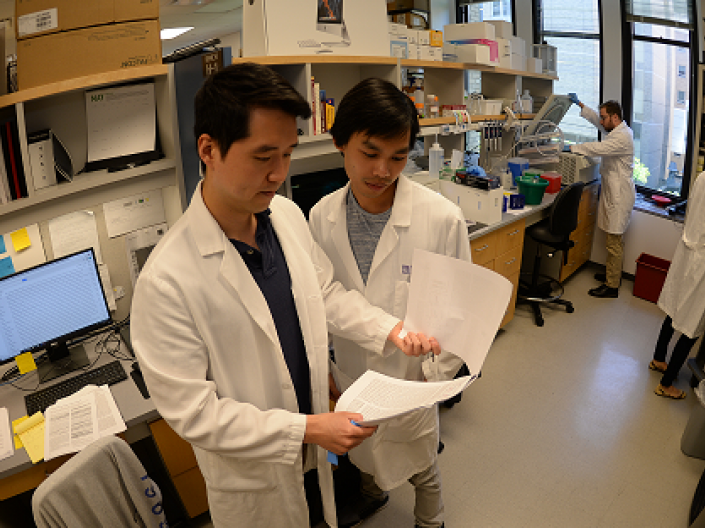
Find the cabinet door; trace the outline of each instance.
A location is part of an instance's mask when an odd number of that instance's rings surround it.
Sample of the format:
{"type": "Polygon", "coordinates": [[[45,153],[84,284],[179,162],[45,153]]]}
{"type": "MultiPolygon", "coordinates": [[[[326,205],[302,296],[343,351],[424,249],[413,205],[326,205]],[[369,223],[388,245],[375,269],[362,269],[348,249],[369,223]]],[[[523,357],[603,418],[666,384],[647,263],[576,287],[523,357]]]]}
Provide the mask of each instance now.
{"type": "Polygon", "coordinates": [[[516,246],[495,258],[494,270],[501,275],[508,278],[521,270],[521,261],[523,246],[516,246]]]}
{"type": "Polygon", "coordinates": [[[497,243],[496,232],[492,232],[477,239],[470,241],[472,260],[474,264],[482,265],[495,258],[497,251],[497,243]]]}
{"type": "Polygon", "coordinates": [[[525,226],[525,220],[522,219],[505,226],[497,231],[497,255],[500,255],[515,247],[520,247],[523,245],[525,226]]]}
{"type": "Polygon", "coordinates": [[[513,286],[513,290],[511,298],[504,317],[500,324],[500,328],[503,328],[506,324],[512,320],[515,312],[516,301],[517,297],[520,272],[518,272],[513,275],[507,278],[512,282],[513,286]]]}

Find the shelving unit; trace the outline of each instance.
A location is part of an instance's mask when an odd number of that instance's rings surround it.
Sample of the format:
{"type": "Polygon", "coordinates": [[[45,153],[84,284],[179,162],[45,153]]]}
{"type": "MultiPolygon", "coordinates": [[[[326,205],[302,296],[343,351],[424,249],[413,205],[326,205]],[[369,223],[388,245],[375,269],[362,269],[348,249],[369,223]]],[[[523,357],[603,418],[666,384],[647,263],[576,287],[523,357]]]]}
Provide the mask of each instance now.
{"type": "Polygon", "coordinates": [[[123,70],[82,77],[18,92],[0,97],[0,119],[17,118],[21,156],[29,195],[0,206],[0,233],[8,233],[31,224],[39,224],[47,260],[54,257],[47,222],[53,218],[82,209],[92,211],[96,218],[103,257],[108,264],[113,285],[122,287],[126,294],[119,302],[114,317],[119,320],[128,314],[132,290],[124,241],[121,237],[108,239],[101,207],[103,203],[147,191],[161,190],[168,224],[172,225],[183,212],[185,204],[182,179],[179,170],[181,162],[175,105],[173,66],[157,65],[123,70]],[[154,83],[156,108],[157,132],[164,157],[149,164],[114,172],[104,170],[79,174],[87,160],[87,130],[85,106],[85,95],[87,91],[113,85],[141,81],[154,83]],[[41,129],[51,129],[64,144],[72,159],[75,174],[73,181],[35,190],[31,169],[27,140],[28,135],[41,129]]]}

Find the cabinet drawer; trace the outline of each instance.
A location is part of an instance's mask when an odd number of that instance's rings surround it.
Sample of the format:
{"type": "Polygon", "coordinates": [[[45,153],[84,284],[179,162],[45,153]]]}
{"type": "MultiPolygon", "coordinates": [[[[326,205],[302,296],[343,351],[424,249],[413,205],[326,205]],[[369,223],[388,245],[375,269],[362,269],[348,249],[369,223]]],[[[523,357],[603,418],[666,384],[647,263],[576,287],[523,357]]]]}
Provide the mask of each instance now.
{"type": "Polygon", "coordinates": [[[520,275],[519,271],[513,275],[507,278],[512,282],[513,286],[512,296],[504,316],[500,324],[500,328],[504,327],[508,322],[512,320],[514,316],[517,296],[518,290],[518,286],[520,275]]]}
{"type": "Polygon", "coordinates": [[[499,256],[495,260],[494,271],[508,278],[520,270],[523,246],[517,246],[499,256]]]}
{"type": "Polygon", "coordinates": [[[197,461],[193,452],[191,445],[175,433],[171,427],[162,419],[149,424],[153,437],[165,464],[170,474],[173,478],[193,468],[197,467],[197,461]]]}
{"type": "Polygon", "coordinates": [[[481,265],[495,258],[497,251],[497,243],[496,232],[493,232],[474,240],[470,240],[472,259],[473,263],[481,265]]]}
{"type": "Polygon", "coordinates": [[[512,248],[523,245],[525,226],[525,219],[520,220],[512,223],[498,230],[497,231],[497,255],[501,255],[512,248]]]}
{"type": "Polygon", "coordinates": [[[493,259],[483,263],[473,263],[486,268],[493,271],[495,270],[495,259],[493,259]]]}

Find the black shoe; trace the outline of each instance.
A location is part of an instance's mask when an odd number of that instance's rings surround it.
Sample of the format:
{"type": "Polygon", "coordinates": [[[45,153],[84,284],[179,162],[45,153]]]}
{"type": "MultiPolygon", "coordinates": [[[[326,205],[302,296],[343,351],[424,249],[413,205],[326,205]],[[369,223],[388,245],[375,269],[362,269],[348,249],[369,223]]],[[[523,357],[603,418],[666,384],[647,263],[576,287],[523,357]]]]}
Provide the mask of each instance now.
{"type": "Polygon", "coordinates": [[[594,279],[600,282],[606,282],[606,273],[604,272],[599,272],[594,274],[594,279]]]}
{"type": "Polygon", "coordinates": [[[338,523],[339,528],[351,528],[356,527],[382,509],[389,503],[389,495],[385,495],[385,497],[381,499],[373,499],[362,495],[357,506],[357,515],[355,519],[344,523],[339,518],[338,523]]]}
{"type": "Polygon", "coordinates": [[[600,298],[617,298],[619,290],[618,288],[611,288],[604,284],[596,288],[589,290],[589,295],[600,298]]]}
{"type": "MultiPolygon", "coordinates": [[[[417,524],[415,524],[415,528],[419,528],[421,527],[417,524]]],[[[445,524],[444,526],[444,523],[443,523],[440,528],[444,528],[445,524]]]]}
{"type": "Polygon", "coordinates": [[[444,449],[444,443],[440,440],[439,439],[439,443],[437,451],[438,454],[442,453],[444,449]]]}

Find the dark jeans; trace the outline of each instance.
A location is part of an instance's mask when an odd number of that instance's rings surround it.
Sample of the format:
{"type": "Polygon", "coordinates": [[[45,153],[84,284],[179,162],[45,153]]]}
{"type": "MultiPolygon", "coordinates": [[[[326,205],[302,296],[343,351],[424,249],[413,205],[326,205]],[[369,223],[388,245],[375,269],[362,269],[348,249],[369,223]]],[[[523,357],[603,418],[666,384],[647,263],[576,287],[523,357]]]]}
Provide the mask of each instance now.
{"type": "MultiPolygon", "coordinates": [[[[667,387],[672,385],[689,354],[692,347],[698,338],[690,338],[683,333],[678,340],[671,354],[671,359],[665,372],[661,380],[661,385],[667,387]]],[[[656,346],[653,359],[660,362],[666,362],[666,358],[668,345],[674,333],[671,316],[666,316],[659,335],[656,346]]]]}

